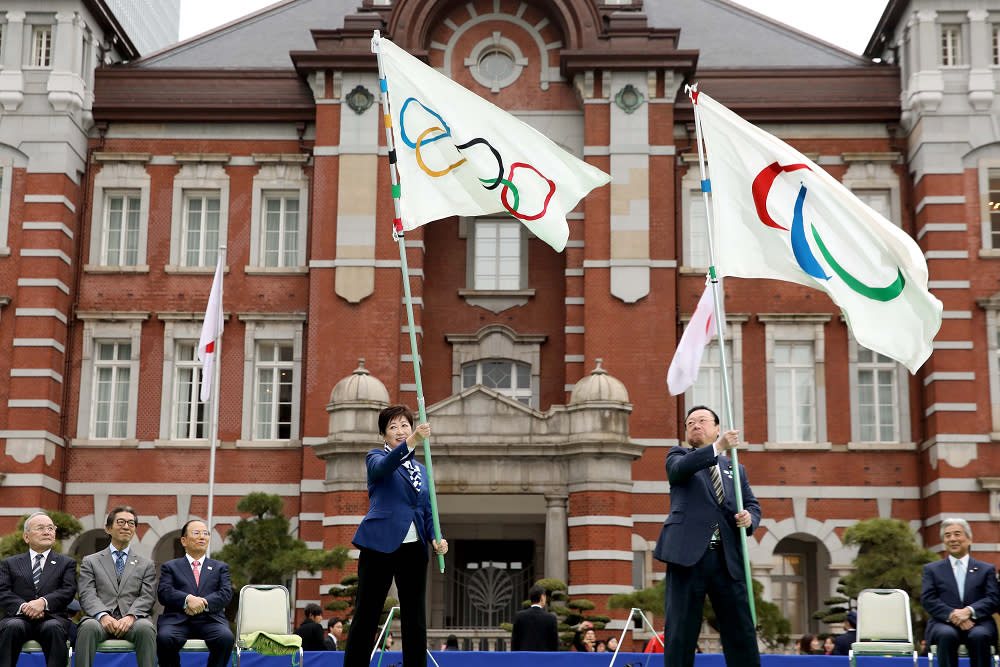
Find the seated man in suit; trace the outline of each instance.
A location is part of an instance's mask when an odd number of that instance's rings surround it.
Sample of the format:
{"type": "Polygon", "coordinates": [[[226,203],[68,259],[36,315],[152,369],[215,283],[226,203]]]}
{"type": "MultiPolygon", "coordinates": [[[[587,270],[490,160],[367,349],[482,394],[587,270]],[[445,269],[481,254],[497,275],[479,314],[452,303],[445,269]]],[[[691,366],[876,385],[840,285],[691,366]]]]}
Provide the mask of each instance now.
{"type": "Polygon", "coordinates": [[[134,643],[138,667],[156,667],[156,630],[151,619],[155,599],[156,573],[153,561],[130,551],[130,543],[136,532],[137,518],[135,510],[126,506],[118,506],[107,515],[105,530],[111,538],[111,547],[85,557],[80,567],[79,597],[85,617],[79,624],[76,648],[76,667],[92,667],[97,643],[117,637],[134,643]]]}
{"type": "Polygon", "coordinates": [[[545,611],[546,597],[546,592],[543,586],[536,584],[529,589],[528,593],[531,604],[529,608],[517,612],[513,624],[511,646],[511,651],[558,651],[558,625],[555,615],[545,611]]]}
{"type": "Polygon", "coordinates": [[[48,667],[65,667],[68,655],[67,640],[70,621],[66,610],[77,592],[76,560],[51,550],[56,540],[56,526],[46,512],[35,512],[26,518],[23,529],[23,537],[29,548],[28,553],[12,556],[0,562],[0,607],[7,615],[0,620],[0,667],[15,667],[23,644],[29,640],[39,641],[48,667]]]}
{"type": "Polygon", "coordinates": [[[295,634],[302,638],[302,647],[303,651],[320,651],[327,650],[324,640],[324,633],[322,624],[323,616],[323,611],[319,604],[311,603],[304,608],[305,619],[301,625],[295,629],[295,634]]]}
{"type": "Polygon", "coordinates": [[[232,596],[228,564],[205,557],[210,541],[210,532],[206,524],[199,520],[190,520],[182,527],[181,542],[185,550],[185,556],[162,564],[157,598],[165,608],[157,623],[157,654],[160,667],[180,667],[179,651],[186,641],[193,638],[205,640],[209,649],[207,667],[227,667],[234,644],[234,637],[224,613],[225,608],[232,596]]]}
{"type": "Polygon", "coordinates": [[[924,565],[921,594],[921,603],[930,616],[925,633],[930,644],[936,644],[941,667],[958,667],[958,646],[964,643],[968,650],[971,667],[989,667],[991,660],[990,647],[997,644],[997,628],[992,616],[1000,603],[1000,595],[993,565],[969,557],[972,535],[970,525],[962,518],[946,518],[941,522],[940,535],[949,557],[924,565]]]}

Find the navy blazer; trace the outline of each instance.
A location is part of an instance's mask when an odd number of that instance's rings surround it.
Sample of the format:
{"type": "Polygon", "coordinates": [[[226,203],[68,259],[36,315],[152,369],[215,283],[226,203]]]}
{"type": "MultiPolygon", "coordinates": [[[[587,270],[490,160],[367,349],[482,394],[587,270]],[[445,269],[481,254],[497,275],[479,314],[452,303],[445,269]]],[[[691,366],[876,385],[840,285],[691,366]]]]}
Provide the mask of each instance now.
{"type": "Polygon", "coordinates": [[[9,616],[16,616],[22,604],[44,596],[47,603],[46,617],[58,619],[68,626],[67,608],[77,592],[76,562],[73,558],[50,550],[43,568],[37,592],[33,582],[31,558],[28,552],[9,557],[0,562],[0,608],[9,616]]]}
{"type": "MultiPolygon", "coordinates": [[[[696,449],[682,446],[673,447],[668,453],[666,461],[667,478],[670,483],[670,512],[663,525],[654,553],[657,560],[689,567],[697,563],[707,549],[715,524],[719,526],[728,570],[733,579],[742,579],[744,575],[742,548],[734,516],[737,512],[732,460],[724,455],[715,456],[713,446],[706,445],[696,449]],[[721,466],[725,501],[722,505],[718,503],[712,483],[710,468],[718,462],[721,466]]],[[[744,509],[750,512],[753,522],[745,531],[751,536],[761,520],[761,508],[749,485],[744,468],[740,464],[739,469],[744,509]]]]}
{"type": "Polygon", "coordinates": [[[948,624],[948,616],[953,610],[971,606],[974,610],[977,617],[974,621],[976,625],[984,625],[994,637],[995,644],[997,630],[992,615],[1000,603],[1000,593],[993,565],[973,559],[970,555],[965,583],[964,600],[959,595],[957,584],[949,558],[924,565],[921,592],[921,603],[930,616],[926,629],[926,636],[931,637],[935,626],[939,624],[948,624]]]}
{"type": "Polygon", "coordinates": [[[411,483],[409,473],[402,464],[409,454],[409,450],[404,441],[388,453],[382,448],[370,450],[366,456],[367,482],[370,507],[352,539],[355,546],[385,553],[393,553],[401,545],[411,523],[415,524],[418,535],[425,547],[430,544],[434,534],[426,468],[412,456],[412,463],[418,467],[421,477],[421,488],[418,494],[411,483]]]}
{"type": "Polygon", "coordinates": [[[209,558],[199,559],[200,564],[199,583],[196,587],[192,568],[186,557],[182,557],[168,561],[162,565],[157,594],[158,598],[164,609],[158,620],[158,626],[183,624],[187,622],[198,623],[218,622],[229,626],[224,611],[233,596],[230,580],[228,565],[223,562],[209,558]],[[185,600],[189,594],[205,598],[208,604],[204,612],[191,617],[184,612],[185,600]]]}

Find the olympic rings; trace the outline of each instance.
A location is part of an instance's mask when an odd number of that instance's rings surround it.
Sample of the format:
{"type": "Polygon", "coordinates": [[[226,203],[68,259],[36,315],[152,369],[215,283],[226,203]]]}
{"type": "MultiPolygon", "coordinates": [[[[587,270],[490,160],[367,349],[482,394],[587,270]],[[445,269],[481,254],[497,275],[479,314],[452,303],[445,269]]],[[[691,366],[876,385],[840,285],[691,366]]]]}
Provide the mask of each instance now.
{"type": "MultiPolygon", "coordinates": [[[[523,221],[535,221],[545,216],[550,202],[556,191],[556,183],[532,165],[524,162],[516,162],[512,164],[508,173],[504,178],[504,161],[502,155],[486,138],[476,137],[462,144],[452,144],[460,154],[478,145],[486,146],[497,163],[497,172],[494,178],[476,178],[485,190],[494,190],[502,185],[500,192],[500,203],[513,216],[523,221]],[[537,213],[529,215],[519,212],[520,194],[514,182],[515,171],[522,168],[531,170],[547,184],[547,193],[540,209],[537,213]]],[[[471,165],[465,157],[441,169],[434,169],[426,163],[421,152],[421,147],[452,136],[451,128],[443,116],[413,97],[409,97],[404,101],[399,114],[400,138],[405,145],[414,150],[417,164],[422,171],[432,178],[439,178],[452,172],[467,163],[471,165]],[[421,131],[415,142],[407,132],[405,120],[407,110],[411,103],[415,103],[440,123],[421,131]],[[429,136],[437,131],[437,135],[429,136]]]]}

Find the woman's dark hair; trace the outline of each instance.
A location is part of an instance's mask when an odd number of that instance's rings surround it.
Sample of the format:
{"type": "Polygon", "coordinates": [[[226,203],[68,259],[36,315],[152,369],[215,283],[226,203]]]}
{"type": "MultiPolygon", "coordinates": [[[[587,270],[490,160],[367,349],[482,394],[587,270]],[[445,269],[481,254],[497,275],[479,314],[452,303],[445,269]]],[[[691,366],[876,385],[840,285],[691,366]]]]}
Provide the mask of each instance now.
{"type": "Polygon", "coordinates": [[[399,404],[385,408],[381,411],[379,416],[378,423],[379,434],[384,434],[389,422],[402,414],[412,427],[414,423],[414,416],[407,406],[399,404]]]}

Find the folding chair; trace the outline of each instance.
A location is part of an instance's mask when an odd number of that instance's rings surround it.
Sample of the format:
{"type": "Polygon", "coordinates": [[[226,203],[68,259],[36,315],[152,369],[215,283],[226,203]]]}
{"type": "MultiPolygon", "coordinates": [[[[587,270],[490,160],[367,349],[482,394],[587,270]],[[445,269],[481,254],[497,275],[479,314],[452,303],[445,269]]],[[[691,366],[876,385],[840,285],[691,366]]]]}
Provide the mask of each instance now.
{"type": "Polygon", "coordinates": [[[269,644],[277,654],[291,654],[293,667],[297,664],[301,667],[304,654],[301,644],[301,638],[292,632],[290,613],[289,592],[283,585],[245,585],[240,592],[237,619],[236,658],[234,667],[239,667],[242,652],[259,650],[249,644],[252,633],[267,633],[270,639],[269,644]]]}
{"type": "Polygon", "coordinates": [[[854,667],[857,655],[880,656],[912,656],[914,667],[916,667],[918,655],[914,645],[908,593],[899,589],[864,589],[858,596],[858,618],[857,639],[849,651],[849,664],[854,667]]]}
{"type": "MultiPolygon", "coordinates": [[[[21,651],[24,653],[42,653],[42,647],[37,641],[29,640],[22,645],[21,651]]],[[[73,648],[69,641],[67,641],[67,647],[68,651],[67,656],[67,667],[72,667],[73,648]]]]}

